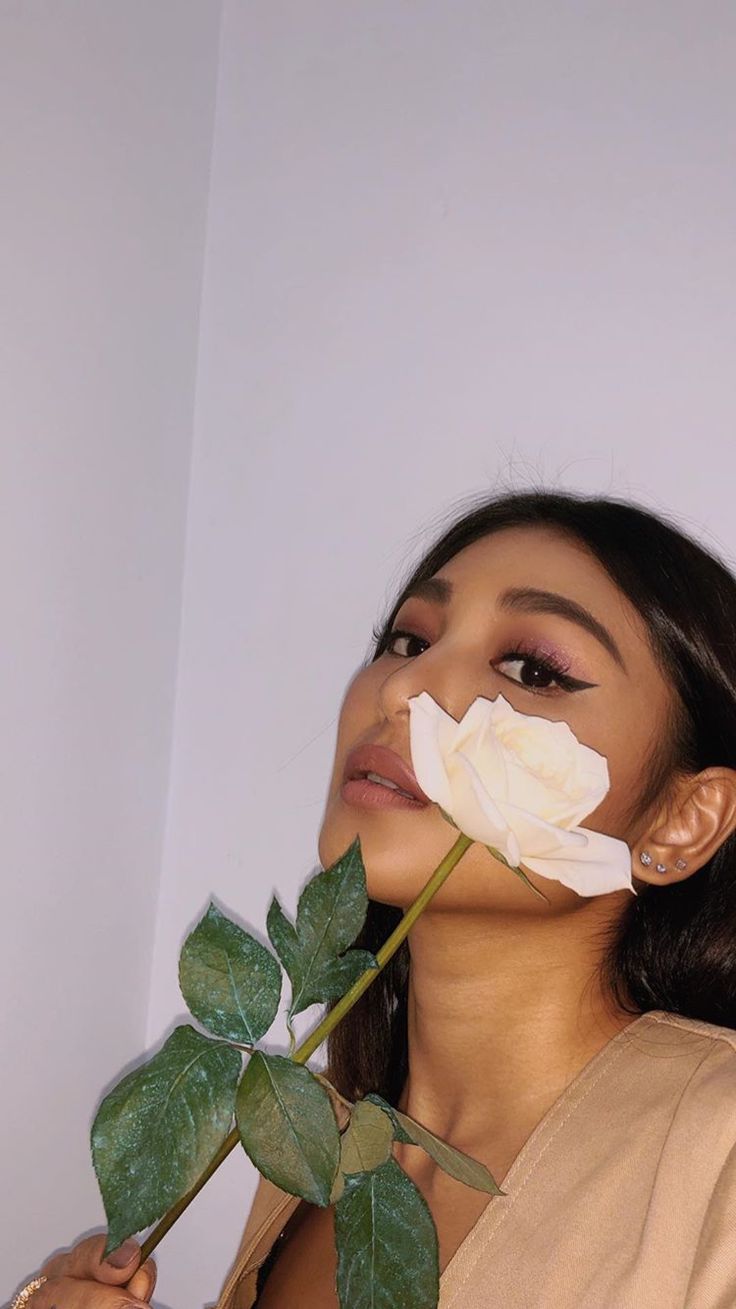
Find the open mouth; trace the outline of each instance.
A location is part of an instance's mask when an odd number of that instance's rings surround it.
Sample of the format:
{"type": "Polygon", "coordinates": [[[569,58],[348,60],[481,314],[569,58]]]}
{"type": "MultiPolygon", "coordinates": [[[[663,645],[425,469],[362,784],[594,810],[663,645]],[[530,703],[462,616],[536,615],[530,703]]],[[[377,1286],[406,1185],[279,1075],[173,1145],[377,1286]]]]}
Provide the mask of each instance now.
{"type": "Polygon", "coordinates": [[[350,803],[365,803],[370,807],[394,804],[400,807],[413,806],[424,807],[431,802],[419,785],[410,763],[397,751],[379,742],[365,742],[353,748],[347,756],[343,776],[343,798],[350,803]]]}
{"type": "Polygon", "coordinates": [[[345,803],[370,810],[397,809],[417,811],[425,809],[429,802],[419,798],[392,780],[370,770],[363,770],[355,773],[344,781],[341,790],[341,797],[345,803]]]}
{"type": "Polygon", "coordinates": [[[384,777],[377,773],[369,771],[362,771],[355,775],[355,779],[365,779],[388,788],[395,791],[409,799],[413,800],[418,803],[417,798],[407,791],[402,789],[394,782],[384,777]]]}

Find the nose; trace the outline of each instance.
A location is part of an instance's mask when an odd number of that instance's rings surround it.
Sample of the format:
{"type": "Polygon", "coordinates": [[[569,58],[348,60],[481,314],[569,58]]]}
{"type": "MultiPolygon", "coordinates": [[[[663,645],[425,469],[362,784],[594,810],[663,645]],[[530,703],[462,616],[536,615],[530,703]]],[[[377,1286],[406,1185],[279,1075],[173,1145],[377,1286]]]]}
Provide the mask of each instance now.
{"type": "Polygon", "coordinates": [[[408,724],[409,710],[408,700],[423,691],[428,692],[439,706],[459,722],[478,695],[491,697],[496,693],[490,684],[488,659],[467,647],[447,641],[435,643],[416,657],[404,659],[388,671],[378,690],[379,707],[387,720],[406,718],[408,724]]]}

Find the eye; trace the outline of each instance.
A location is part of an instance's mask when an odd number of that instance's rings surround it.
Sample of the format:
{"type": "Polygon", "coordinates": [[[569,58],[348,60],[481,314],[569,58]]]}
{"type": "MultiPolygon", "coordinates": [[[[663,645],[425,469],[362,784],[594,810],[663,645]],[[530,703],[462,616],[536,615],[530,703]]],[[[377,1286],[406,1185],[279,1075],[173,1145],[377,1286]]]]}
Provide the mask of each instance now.
{"type": "MultiPolygon", "coordinates": [[[[385,650],[391,653],[396,653],[394,648],[395,642],[399,639],[403,639],[409,642],[419,642],[425,645],[430,644],[425,639],[407,631],[399,629],[395,629],[386,636],[385,650]]],[[[412,657],[406,654],[402,657],[412,657]]]]}
{"type": "Polygon", "coordinates": [[[543,693],[556,687],[565,692],[571,692],[589,688],[595,685],[569,676],[549,655],[542,656],[517,649],[506,652],[495,665],[502,675],[534,693],[543,693]],[[513,665],[521,665],[519,678],[509,673],[501,670],[502,664],[513,665]]]}
{"type": "MultiPolygon", "coordinates": [[[[504,677],[534,694],[555,693],[560,690],[564,692],[572,692],[592,687],[596,685],[570,676],[549,655],[533,654],[517,648],[505,652],[494,666],[504,677]],[[507,670],[508,666],[517,665],[518,676],[507,670]],[[502,665],[507,665],[505,672],[502,665]]],[[[403,657],[413,657],[409,647],[402,653],[395,649],[396,642],[404,640],[410,648],[412,643],[428,646],[429,642],[420,636],[402,629],[394,629],[385,639],[384,652],[399,654],[403,657]]],[[[414,649],[414,655],[422,653],[414,649]]]]}

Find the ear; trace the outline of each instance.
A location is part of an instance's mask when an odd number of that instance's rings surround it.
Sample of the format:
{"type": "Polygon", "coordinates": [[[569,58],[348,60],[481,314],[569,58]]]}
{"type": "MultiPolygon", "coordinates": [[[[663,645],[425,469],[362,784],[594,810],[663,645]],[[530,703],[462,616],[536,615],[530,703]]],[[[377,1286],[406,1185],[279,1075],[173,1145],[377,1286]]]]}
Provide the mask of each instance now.
{"type": "Polygon", "coordinates": [[[721,766],[708,768],[697,774],[689,774],[676,781],[662,810],[656,816],[632,852],[634,859],[634,876],[640,880],[661,886],[682,880],[690,876],[705,864],[736,828],[736,770],[721,766]],[[651,863],[644,865],[639,857],[643,851],[651,856],[651,863]],[[665,872],[657,871],[657,865],[664,866],[665,872]]]}

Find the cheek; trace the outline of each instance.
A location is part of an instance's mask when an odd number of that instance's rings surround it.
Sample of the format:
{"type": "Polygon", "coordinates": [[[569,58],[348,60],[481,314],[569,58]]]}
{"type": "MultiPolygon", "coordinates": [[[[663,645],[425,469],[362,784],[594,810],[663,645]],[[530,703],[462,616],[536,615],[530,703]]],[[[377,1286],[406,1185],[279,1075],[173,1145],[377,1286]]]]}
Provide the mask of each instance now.
{"type": "Polygon", "coordinates": [[[375,671],[372,667],[368,669],[359,669],[349,684],[344,695],[339,714],[334,757],[318,845],[320,861],[325,868],[342,854],[352,838],[345,835],[355,816],[349,809],[341,814],[341,821],[336,824],[336,814],[339,810],[336,801],[341,786],[345,760],[348,753],[355,744],[377,729],[379,720],[376,704],[377,679],[375,671]],[[343,843],[337,849],[336,840],[343,843]]]}
{"type": "Polygon", "coordinates": [[[343,698],[340,710],[336,743],[336,764],[343,760],[353,745],[367,734],[378,729],[381,716],[377,701],[380,677],[374,665],[366,669],[359,669],[349,683],[343,698]]]}
{"type": "Polygon", "coordinates": [[[658,726],[650,705],[641,704],[626,714],[599,724],[597,739],[586,742],[607,758],[610,783],[609,791],[597,808],[582,820],[580,824],[626,840],[630,834],[628,830],[628,817],[634,809],[646,783],[646,763],[656,744],[658,726]]]}

